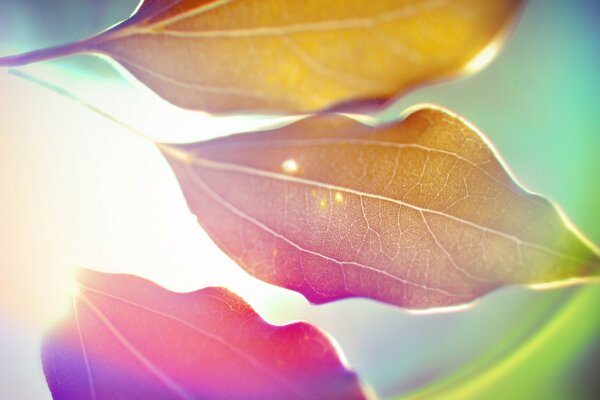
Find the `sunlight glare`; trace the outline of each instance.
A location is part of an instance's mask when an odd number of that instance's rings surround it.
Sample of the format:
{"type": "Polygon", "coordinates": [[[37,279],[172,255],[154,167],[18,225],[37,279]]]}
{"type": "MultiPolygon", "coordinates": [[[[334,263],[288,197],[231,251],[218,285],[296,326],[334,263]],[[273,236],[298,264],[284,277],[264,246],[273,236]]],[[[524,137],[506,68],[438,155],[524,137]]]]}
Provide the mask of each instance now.
{"type": "Polygon", "coordinates": [[[287,159],[281,164],[282,170],[286,173],[290,174],[294,174],[298,172],[299,168],[299,166],[296,160],[292,159],[287,159]]]}
{"type": "Polygon", "coordinates": [[[464,70],[467,73],[473,73],[480,70],[490,63],[494,59],[497,54],[499,50],[499,44],[496,40],[487,46],[481,51],[470,61],[465,65],[464,70]]]}

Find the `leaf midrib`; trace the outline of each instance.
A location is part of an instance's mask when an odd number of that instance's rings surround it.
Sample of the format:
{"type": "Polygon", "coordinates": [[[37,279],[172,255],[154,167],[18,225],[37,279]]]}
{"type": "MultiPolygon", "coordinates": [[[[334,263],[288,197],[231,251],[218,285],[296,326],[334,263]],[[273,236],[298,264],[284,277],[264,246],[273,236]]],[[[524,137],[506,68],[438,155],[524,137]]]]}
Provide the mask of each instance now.
{"type": "MultiPolygon", "coordinates": [[[[497,235],[513,241],[519,245],[524,245],[552,255],[561,259],[580,262],[585,262],[589,261],[560,251],[555,250],[543,245],[524,240],[511,234],[492,228],[483,226],[475,222],[440,211],[420,206],[404,201],[376,194],[309,179],[292,176],[230,163],[211,160],[194,155],[194,158],[188,161],[195,165],[209,169],[227,171],[277,180],[324,188],[330,190],[343,192],[397,204],[421,212],[438,215],[489,233],[497,235]]],[[[565,225],[564,229],[568,229],[565,225]]]]}

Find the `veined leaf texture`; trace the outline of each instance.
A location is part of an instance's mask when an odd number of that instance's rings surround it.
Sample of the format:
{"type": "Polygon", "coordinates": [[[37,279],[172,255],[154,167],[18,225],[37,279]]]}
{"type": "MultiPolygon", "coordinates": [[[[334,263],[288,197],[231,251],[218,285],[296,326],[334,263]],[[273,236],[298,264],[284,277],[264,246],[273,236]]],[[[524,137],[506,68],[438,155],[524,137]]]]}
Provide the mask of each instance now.
{"type": "Polygon", "coordinates": [[[413,112],[403,121],[372,128],[343,116],[313,116],[276,130],[233,136],[199,143],[160,146],[175,172],[190,208],[214,241],[249,273],[267,282],[298,291],[316,304],[349,297],[366,297],[410,309],[426,309],[463,305],[503,285],[547,285],[564,283],[600,274],[600,259],[597,250],[574,231],[555,206],[545,198],[528,192],[514,182],[487,141],[473,126],[447,111],[433,108],[423,108],[413,112]]]}
{"type": "Polygon", "coordinates": [[[137,399],[360,399],[366,398],[355,374],[344,365],[330,339],[316,328],[306,323],[296,323],[284,326],[274,326],[265,322],[239,297],[223,288],[208,288],[190,293],[173,293],[139,277],[83,271],[78,278],[78,293],[74,295],[72,313],[46,336],[42,351],[44,371],[54,400],[137,399]]]}
{"type": "Polygon", "coordinates": [[[0,60],[0,65],[14,65],[81,52],[102,53],[113,58],[162,97],[181,107],[213,112],[252,111],[304,112],[324,109],[347,102],[368,99],[387,99],[421,84],[462,73],[471,61],[469,72],[480,68],[486,59],[491,59],[511,26],[523,2],[519,0],[480,1],[476,0],[302,0],[145,0],[130,19],[91,39],[64,46],[0,60]]]}

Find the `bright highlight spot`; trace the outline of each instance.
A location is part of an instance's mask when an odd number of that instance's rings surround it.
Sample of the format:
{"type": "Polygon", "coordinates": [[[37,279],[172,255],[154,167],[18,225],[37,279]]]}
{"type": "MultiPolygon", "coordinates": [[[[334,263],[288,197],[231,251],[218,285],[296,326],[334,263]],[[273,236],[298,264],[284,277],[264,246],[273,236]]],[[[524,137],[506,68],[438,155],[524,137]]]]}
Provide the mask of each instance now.
{"type": "Polygon", "coordinates": [[[498,43],[494,42],[487,46],[468,63],[466,64],[465,69],[464,67],[465,72],[472,73],[480,70],[492,61],[498,52],[499,48],[498,43]]]}
{"type": "Polygon", "coordinates": [[[293,174],[297,172],[299,168],[298,163],[293,159],[287,159],[281,164],[282,168],[285,173],[293,174]]]}
{"type": "Polygon", "coordinates": [[[335,202],[338,203],[342,203],[344,200],[344,195],[340,192],[336,192],[334,198],[335,202]]]}

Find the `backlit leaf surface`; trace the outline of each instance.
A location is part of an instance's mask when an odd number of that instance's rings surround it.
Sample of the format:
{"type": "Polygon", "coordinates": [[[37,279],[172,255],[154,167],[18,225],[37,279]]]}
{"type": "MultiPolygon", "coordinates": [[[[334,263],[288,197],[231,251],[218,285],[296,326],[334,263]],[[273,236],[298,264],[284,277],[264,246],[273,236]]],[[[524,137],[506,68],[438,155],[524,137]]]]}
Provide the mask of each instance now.
{"type": "Polygon", "coordinates": [[[258,111],[307,111],[321,109],[352,100],[371,98],[386,99],[422,83],[478,69],[495,54],[521,5],[521,0],[482,1],[478,0],[302,0],[146,0],[129,20],[90,40],[23,56],[4,59],[0,64],[16,64],[80,52],[94,52],[109,55],[156,92],[174,104],[187,108],[216,112],[243,110],[258,111]]]}
{"type": "Polygon", "coordinates": [[[91,399],[329,399],[360,399],[364,397],[355,374],[345,367],[329,338],[308,323],[296,323],[280,327],[267,324],[239,297],[223,288],[209,288],[190,293],[173,293],[143,279],[125,275],[113,275],[84,270],[78,278],[79,292],[74,297],[72,314],[45,337],[42,352],[44,372],[54,399],[82,400],[91,399]]]}
{"type": "Polygon", "coordinates": [[[446,111],[425,107],[411,114],[405,120],[376,128],[366,126],[343,116],[314,116],[276,130],[240,135],[204,142],[181,145],[160,145],[173,168],[191,209],[214,241],[249,273],[265,281],[301,292],[312,302],[321,303],[348,297],[366,297],[413,309],[427,309],[465,304],[494,289],[507,284],[540,285],[564,283],[598,274],[600,270],[598,251],[573,230],[554,206],[545,198],[527,192],[513,181],[486,140],[473,126],[446,111]]]}

